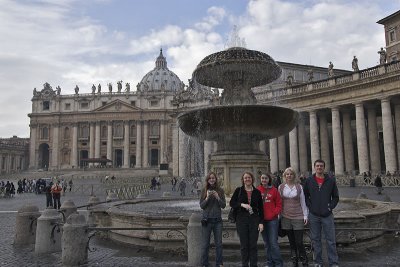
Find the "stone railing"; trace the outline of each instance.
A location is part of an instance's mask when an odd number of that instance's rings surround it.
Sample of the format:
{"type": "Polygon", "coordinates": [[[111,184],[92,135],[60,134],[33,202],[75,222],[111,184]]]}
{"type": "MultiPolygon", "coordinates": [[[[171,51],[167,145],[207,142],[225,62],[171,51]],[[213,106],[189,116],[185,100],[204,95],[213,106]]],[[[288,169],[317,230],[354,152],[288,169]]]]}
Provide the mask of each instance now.
{"type": "MultiPolygon", "coordinates": [[[[338,185],[341,186],[350,186],[351,184],[351,180],[354,180],[355,186],[374,186],[374,181],[375,177],[365,177],[361,175],[354,176],[346,175],[339,175],[341,176],[336,176],[336,180],[338,185]]],[[[382,181],[382,183],[384,187],[400,187],[400,177],[398,176],[390,175],[392,176],[387,176],[383,175],[382,177],[381,175],[382,181]]]]}

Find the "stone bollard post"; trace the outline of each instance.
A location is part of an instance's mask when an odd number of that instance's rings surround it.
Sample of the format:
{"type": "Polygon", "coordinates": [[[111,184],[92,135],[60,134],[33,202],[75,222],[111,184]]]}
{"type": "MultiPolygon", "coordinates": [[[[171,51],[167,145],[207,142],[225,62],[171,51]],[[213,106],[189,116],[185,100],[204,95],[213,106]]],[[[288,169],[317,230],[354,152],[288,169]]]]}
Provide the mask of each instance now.
{"type": "Polygon", "coordinates": [[[75,213],[70,215],[67,220],[63,227],[62,242],[62,262],[63,266],[77,266],[82,265],[87,263],[88,259],[88,252],[87,247],[89,238],[88,237],[88,226],[84,215],[75,213]]]}
{"type": "Polygon", "coordinates": [[[201,248],[203,240],[202,235],[201,214],[197,213],[193,213],[189,218],[189,222],[187,228],[187,232],[188,262],[189,266],[201,266],[201,248]]]}
{"type": "Polygon", "coordinates": [[[77,208],[73,201],[71,200],[67,200],[65,201],[64,201],[60,208],[62,210],[65,217],[63,219],[64,223],[70,215],[74,213],[77,213],[77,208]]]}
{"type": "Polygon", "coordinates": [[[37,220],[36,238],[35,249],[35,253],[37,254],[57,252],[61,251],[61,226],[56,226],[56,224],[61,224],[62,220],[62,215],[56,210],[52,208],[46,208],[43,212],[41,216],[37,220]]]}
{"type": "Polygon", "coordinates": [[[36,235],[37,219],[40,215],[39,208],[36,206],[30,205],[28,204],[19,209],[16,217],[15,232],[14,241],[14,245],[19,246],[27,245],[35,243],[36,235]]]}

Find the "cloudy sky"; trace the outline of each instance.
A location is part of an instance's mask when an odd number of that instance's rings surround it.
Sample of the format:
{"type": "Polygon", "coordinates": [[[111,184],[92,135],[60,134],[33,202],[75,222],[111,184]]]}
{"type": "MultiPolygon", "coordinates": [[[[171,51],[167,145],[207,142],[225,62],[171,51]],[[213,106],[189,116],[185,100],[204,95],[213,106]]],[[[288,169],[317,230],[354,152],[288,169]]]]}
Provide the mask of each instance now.
{"type": "Polygon", "coordinates": [[[27,115],[31,110],[31,100],[33,88],[41,90],[46,81],[54,88],[59,85],[62,89],[62,94],[71,94],[76,84],[80,87],[80,92],[89,93],[92,84],[114,83],[119,80],[136,85],[146,73],[154,68],[156,58],[161,47],[167,59],[169,69],[174,71],[186,84],[196,66],[206,55],[224,49],[233,25],[237,25],[240,37],[244,38],[248,49],[260,50],[272,56],[275,60],[326,67],[331,60],[336,68],[350,69],[353,55],[358,56],[360,69],[377,65],[379,58],[377,52],[384,44],[383,26],[375,22],[397,11],[400,5],[400,0],[190,0],[0,0],[0,135],[5,138],[14,135],[29,137],[29,120],[27,115]]]}

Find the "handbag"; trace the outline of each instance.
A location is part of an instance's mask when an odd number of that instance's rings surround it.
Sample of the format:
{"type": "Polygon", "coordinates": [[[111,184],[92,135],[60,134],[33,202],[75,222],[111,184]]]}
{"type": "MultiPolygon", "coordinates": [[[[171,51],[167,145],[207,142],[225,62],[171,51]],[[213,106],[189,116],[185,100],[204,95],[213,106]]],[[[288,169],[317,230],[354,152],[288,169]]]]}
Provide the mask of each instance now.
{"type": "MultiPolygon", "coordinates": [[[[231,208],[228,215],[228,221],[231,223],[236,223],[237,209],[236,207],[236,209],[231,207],[231,208]]],[[[240,198],[241,192],[241,187],[238,195],[238,199],[240,198]]]]}

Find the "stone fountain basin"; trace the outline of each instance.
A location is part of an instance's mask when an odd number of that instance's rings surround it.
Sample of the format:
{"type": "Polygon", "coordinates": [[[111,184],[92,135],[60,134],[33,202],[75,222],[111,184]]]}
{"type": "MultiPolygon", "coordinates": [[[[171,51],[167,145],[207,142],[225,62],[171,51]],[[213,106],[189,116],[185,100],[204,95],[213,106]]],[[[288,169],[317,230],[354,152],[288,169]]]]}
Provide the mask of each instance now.
{"type": "Polygon", "coordinates": [[[297,112],[290,109],[281,107],[264,105],[234,105],[232,106],[222,106],[202,108],[189,111],[178,116],[179,127],[187,134],[191,136],[196,136],[202,139],[213,141],[223,141],[228,138],[231,140],[240,139],[238,140],[248,139],[252,141],[256,141],[278,137],[290,131],[296,126],[299,115],[297,112]]]}

